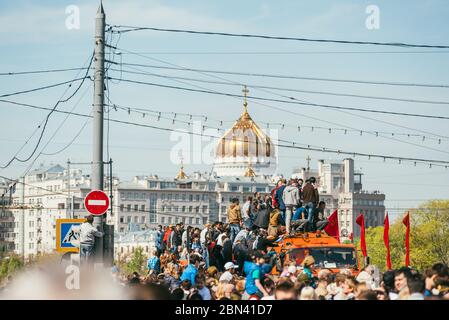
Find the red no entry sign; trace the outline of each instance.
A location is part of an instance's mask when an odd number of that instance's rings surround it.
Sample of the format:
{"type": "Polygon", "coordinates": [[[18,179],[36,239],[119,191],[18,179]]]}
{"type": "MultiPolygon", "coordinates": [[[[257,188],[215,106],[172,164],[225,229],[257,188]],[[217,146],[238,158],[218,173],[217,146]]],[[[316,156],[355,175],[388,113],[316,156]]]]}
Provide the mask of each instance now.
{"type": "Polygon", "coordinates": [[[106,193],[100,190],[93,190],[87,194],[84,200],[84,204],[87,211],[92,214],[95,215],[101,215],[105,213],[108,209],[109,207],[109,198],[106,193]]]}

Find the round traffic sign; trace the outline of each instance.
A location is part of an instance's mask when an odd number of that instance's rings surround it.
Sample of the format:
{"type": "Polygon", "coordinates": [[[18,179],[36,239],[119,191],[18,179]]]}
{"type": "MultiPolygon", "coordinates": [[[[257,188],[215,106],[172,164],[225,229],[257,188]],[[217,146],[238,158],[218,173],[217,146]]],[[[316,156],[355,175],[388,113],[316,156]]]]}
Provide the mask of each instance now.
{"type": "Polygon", "coordinates": [[[101,215],[105,213],[108,209],[109,207],[109,198],[105,192],[101,190],[93,190],[87,194],[84,200],[84,204],[87,211],[92,214],[95,215],[101,215]]]}

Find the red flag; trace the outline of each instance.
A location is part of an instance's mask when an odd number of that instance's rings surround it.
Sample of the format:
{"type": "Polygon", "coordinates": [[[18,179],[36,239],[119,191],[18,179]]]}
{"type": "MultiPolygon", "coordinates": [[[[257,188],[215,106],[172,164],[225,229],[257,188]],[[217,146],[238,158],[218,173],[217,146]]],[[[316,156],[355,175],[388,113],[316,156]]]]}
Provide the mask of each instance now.
{"type": "Polygon", "coordinates": [[[389,235],[389,220],[388,213],[387,211],[384,221],[384,235],[383,235],[385,247],[386,247],[386,262],[387,270],[391,270],[392,269],[390,252],[389,235]]]}
{"type": "Polygon", "coordinates": [[[409,242],[410,234],[410,217],[408,212],[405,217],[403,219],[403,223],[406,227],[406,231],[405,242],[406,251],[405,264],[407,268],[410,264],[410,246],[409,242]]]}
{"type": "Polygon", "coordinates": [[[365,238],[365,225],[364,216],[365,215],[361,214],[357,217],[356,222],[361,228],[360,237],[360,243],[363,256],[366,257],[367,255],[366,245],[365,238]]]}
{"type": "Polygon", "coordinates": [[[335,210],[328,218],[328,223],[324,230],[329,236],[334,237],[340,242],[339,232],[338,217],[338,210],[335,210]]]}

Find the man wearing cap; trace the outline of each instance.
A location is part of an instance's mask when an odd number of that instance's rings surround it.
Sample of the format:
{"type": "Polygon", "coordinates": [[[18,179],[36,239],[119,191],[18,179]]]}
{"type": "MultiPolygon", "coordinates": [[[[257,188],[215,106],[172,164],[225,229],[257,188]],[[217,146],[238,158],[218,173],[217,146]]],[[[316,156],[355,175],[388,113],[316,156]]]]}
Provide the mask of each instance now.
{"type": "Polygon", "coordinates": [[[219,281],[220,282],[230,282],[232,281],[234,277],[235,269],[239,267],[232,262],[228,262],[224,265],[224,269],[227,270],[220,276],[219,281]]]}

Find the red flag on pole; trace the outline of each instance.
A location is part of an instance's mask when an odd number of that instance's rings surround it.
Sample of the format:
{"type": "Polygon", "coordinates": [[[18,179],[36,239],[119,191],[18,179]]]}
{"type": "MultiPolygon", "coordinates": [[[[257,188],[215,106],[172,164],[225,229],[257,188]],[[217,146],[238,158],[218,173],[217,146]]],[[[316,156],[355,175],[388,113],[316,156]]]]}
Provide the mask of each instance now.
{"type": "Polygon", "coordinates": [[[360,237],[360,244],[363,256],[366,257],[367,257],[366,243],[365,238],[365,225],[364,216],[365,215],[361,214],[357,217],[356,222],[361,228],[360,237]]]}
{"type": "Polygon", "coordinates": [[[408,211],[406,215],[403,219],[403,223],[406,227],[406,231],[405,242],[406,251],[405,264],[407,268],[410,264],[410,246],[409,242],[410,234],[410,216],[408,211]]]}
{"type": "Polygon", "coordinates": [[[328,223],[324,230],[328,236],[334,237],[340,242],[339,232],[338,217],[338,210],[335,210],[328,218],[328,223]]]}
{"type": "Polygon", "coordinates": [[[388,213],[387,211],[384,221],[384,235],[383,235],[385,247],[386,247],[386,262],[387,270],[391,270],[392,267],[391,262],[390,250],[389,237],[389,220],[388,213]]]}

